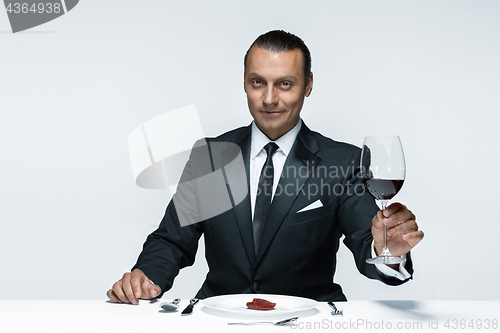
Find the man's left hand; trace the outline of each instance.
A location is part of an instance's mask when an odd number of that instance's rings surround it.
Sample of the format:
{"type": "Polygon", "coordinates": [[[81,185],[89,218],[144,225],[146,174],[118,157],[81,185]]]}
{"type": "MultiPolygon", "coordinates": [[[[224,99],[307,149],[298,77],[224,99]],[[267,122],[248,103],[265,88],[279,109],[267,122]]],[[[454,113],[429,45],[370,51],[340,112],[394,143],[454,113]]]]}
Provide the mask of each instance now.
{"type": "Polygon", "coordinates": [[[384,245],[384,225],[387,225],[388,229],[388,243],[389,251],[395,256],[400,256],[407,253],[422,240],[424,233],[420,230],[418,228],[415,215],[403,205],[399,203],[393,203],[383,211],[379,211],[372,221],[372,234],[374,241],[374,246],[377,256],[382,252],[384,245]]]}

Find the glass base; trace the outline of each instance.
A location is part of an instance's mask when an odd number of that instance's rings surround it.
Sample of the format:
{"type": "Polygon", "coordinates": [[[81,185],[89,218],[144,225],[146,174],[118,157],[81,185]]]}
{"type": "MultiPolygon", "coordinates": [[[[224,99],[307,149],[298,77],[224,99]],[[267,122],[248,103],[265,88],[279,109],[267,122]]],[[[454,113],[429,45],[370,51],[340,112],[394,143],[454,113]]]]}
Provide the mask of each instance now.
{"type": "Polygon", "coordinates": [[[382,255],[374,258],[370,258],[366,260],[366,263],[373,264],[398,264],[404,261],[404,259],[390,255],[382,255]]]}

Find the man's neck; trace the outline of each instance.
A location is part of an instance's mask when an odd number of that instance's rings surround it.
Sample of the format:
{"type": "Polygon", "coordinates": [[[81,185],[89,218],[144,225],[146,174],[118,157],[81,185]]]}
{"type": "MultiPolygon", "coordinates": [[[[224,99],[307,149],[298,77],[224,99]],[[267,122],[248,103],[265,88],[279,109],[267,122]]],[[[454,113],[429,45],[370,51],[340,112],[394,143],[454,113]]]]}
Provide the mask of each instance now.
{"type": "MultiPolygon", "coordinates": [[[[289,155],[288,154],[299,132],[302,125],[302,120],[300,119],[296,126],[276,140],[270,140],[277,143],[285,155],[289,155]]],[[[256,126],[255,121],[252,124],[252,147],[251,145],[252,153],[252,158],[256,156],[263,146],[268,143],[270,139],[256,126]]]]}

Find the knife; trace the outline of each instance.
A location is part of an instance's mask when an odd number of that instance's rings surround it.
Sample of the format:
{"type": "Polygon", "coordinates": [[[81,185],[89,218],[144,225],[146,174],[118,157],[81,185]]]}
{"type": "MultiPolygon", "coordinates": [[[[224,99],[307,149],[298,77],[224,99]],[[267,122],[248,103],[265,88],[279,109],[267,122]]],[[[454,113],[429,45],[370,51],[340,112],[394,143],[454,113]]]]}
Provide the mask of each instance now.
{"type": "Polygon", "coordinates": [[[192,313],[194,305],[198,303],[199,301],[199,299],[196,299],[194,298],[190,300],[190,304],[182,311],[181,315],[187,315],[192,313]]]}

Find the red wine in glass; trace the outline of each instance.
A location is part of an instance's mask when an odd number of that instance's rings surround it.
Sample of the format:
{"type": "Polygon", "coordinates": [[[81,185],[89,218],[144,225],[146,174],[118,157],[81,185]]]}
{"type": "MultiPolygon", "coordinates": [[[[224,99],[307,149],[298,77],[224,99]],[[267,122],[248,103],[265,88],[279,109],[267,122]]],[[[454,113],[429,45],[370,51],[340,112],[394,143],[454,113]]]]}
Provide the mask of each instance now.
{"type": "Polygon", "coordinates": [[[364,178],[363,182],[365,186],[371,194],[373,196],[378,200],[389,200],[393,198],[399,191],[402,187],[404,180],[396,179],[388,179],[368,178],[364,178]]]}
{"type": "MultiPolygon", "coordinates": [[[[366,137],[363,144],[361,159],[361,177],[366,188],[373,197],[380,203],[382,210],[386,209],[388,201],[394,197],[401,190],[405,177],[405,161],[402,146],[398,136],[383,136],[381,137],[366,137]]],[[[366,260],[367,263],[378,264],[392,264],[399,263],[404,260],[399,257],[393,256],[388,249],[388,243],[387,226],[385,226],[383,251],[375,258],[370,258],[366,260]]]]}

